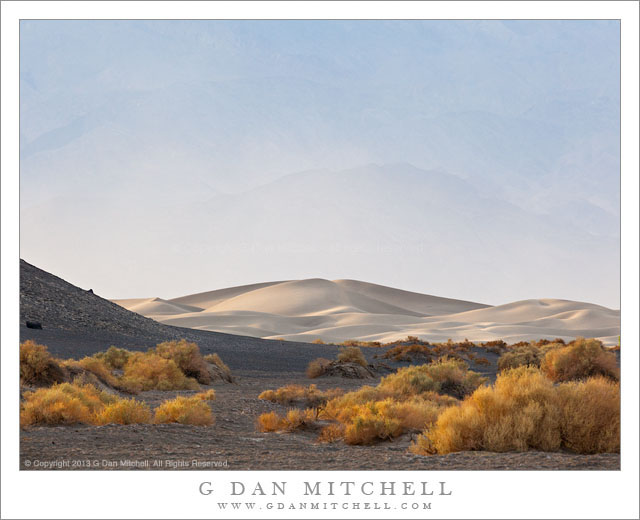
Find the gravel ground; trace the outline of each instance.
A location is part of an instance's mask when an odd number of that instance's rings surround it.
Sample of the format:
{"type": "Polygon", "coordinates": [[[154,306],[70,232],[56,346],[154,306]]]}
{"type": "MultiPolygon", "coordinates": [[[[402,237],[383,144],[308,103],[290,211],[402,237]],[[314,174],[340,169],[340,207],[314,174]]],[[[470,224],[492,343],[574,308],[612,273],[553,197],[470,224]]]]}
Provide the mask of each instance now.
{"type": "MultiPolygon", "coordinates": [[[[595,470],[620,470],[620,454],[582,455],[538,452],[508,453],[467,452],[434,456],[418,456],[407,452],[412,436],[406,435],[392,442],[386,442],[371,446],[348,446],[343,443],[323,444],[316,441],[318,431],[311,430],[293,433],[259,433],[255,427],[255,419],[259,414],[273,410],[283,412],[287,407],[256,399],[261,390],[278,387],[285,383],[309,384],[309,380],[294,373],[273,373],[269,378],[262,372],[242,371],[236,373],[237,384],[214,384],[218,399],[211,404],[216,420],[214,426],[202,427],[173,424],[160,425],[32,427],[21,431],[21,469],[105,469],[130,469],[161,470],[171,469],[268,470],[595,470]],[[42,462],[61,465],[53,468],[42,466],[42,462]],[[134,461],[129,467],[121,461],[134,461]]],[[[340,386],[346,390],[356,388],[364,383],[358,381],[333,378],[313,381],[322,389],[340,386]]],[[[152,407],[179,393],[153,391],[138,395],[152,407]]]]}

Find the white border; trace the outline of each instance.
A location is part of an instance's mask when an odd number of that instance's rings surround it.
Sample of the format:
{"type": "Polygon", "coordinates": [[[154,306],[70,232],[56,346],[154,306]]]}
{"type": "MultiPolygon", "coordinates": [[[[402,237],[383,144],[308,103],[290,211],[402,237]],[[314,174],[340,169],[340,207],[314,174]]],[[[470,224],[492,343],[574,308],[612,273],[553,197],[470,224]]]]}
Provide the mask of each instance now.
{"type": "Polygon", "coordinates": [[[478,2],[51,2],[2,2],[2,44],[2,208],[2,518],[186,518],[247,517],[247,511],[221,513],[214,506],[230,480],[288,481],[292,485],[303,480],[447,481],[454,494],[450,497],[433,497],[431,511],[412,515],[411,511],[330,511],[310,512],[261,510],[256,515],[266,518],[296,517],[411,518],[638,518],[638,228],[638,2],[478,2]],[[104,472],[87,474],[70,472],[19,472],[17,419],[18,357],[18,288],[18,148],[18,19],[23,18],[249,18],[601,18],[622,19],[622,303],[623,456],[621,472],[236,472],[104,472]],[[199,495],[196,487],[204,480],[211,481],[218,492],[213,498],[199,495]]]}

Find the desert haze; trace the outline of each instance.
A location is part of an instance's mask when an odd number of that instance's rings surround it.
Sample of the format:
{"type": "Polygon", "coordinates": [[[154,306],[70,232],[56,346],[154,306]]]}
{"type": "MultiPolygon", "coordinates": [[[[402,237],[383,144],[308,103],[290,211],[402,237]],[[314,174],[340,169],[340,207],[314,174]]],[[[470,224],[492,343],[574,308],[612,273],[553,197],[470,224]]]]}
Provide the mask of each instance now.
{"type": "Polygon", "coordinates": [[[542,338],[572,339],[578,336],[596,337],[608,345],[616,345],[620,331],[620,311],[589,303],[556,299],[530,299],[495,306],[416,293],[354,280],[307,279],[260,283],[205,292],[172,299],[148,298],[112,300],[124,308],[168,325],[271,339],[281,338],[289,341],[311,342],[318,339],[328,343],[336,343],[351,339],[366,341],[391,342],[410,335],[429,341],[463,340],[484,341],[499,339],[512,343],[542,338]]]}

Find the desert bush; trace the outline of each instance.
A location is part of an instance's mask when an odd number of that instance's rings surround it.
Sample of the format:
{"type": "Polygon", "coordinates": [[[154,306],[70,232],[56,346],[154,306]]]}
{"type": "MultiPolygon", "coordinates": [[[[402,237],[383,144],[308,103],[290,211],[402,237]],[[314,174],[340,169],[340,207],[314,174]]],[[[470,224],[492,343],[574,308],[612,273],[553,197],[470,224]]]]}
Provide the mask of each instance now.
{"type": "Polygon", "coordinates": [[[316,339],[312,341],[313,344],[325,344],[323,340],[319,338],[316,339]]]}
{"type": "Polygon", "coordinates": [[[143,424],[150,423],[152,415],[148,405],[132,398],[130,399],[120,399],[106,406],[101,412],[96,415],[96,424],[108,424],[112,423],[119,424],[143,424]]]}
{"type": "Polygon", "coordinates": [[[350,346],[346,346],[341,348],[337,356],[337,361],[345,363],[355,363],[365,367],[367,367],[368,363],[359,347],[350,346]]]}
{"type": "Polygon", "coordinates": [[[620,373],[615,354],[606,351],[600,341],[593,339],[578,338],[564,347],[551,349],[545,355],[540,365],[541,370],[554,381],[561,382],[586,378],[592,376],[601,375],[618,381],[620,373]]]}
{"type": "Polygon", "coordinates": [[[217,353],[212,353],[212,354],[205,355],[203,359],[207,362],[214,365],[219,368],[222,373],[222,377],[229,382],[233,382],[233,377],[231,371],[227,365],[223,362],[217,353]]]}
{"type": "Polygon", "coordinates": [[[489,360],[485,357],[476,357],[474,360],[474,362],[478,365],[480,365],[487,366],[491,364],[489,360]]]}
{"type": "Polygon", "coordinates": [[[500,355],[507,347],[507,343],[502,340],[491,340],[493,341],[486,342],[481,344],[481,348],[483,348],[487,351],[496,354],[500,355]]]}
{"type": "Polygon", "coordinates": [[[410,449],[414,452],[423,454],[478,450],[502,452],[507,451],[526,451],[530,449],[542,451],[557,451],[567,449],[581,453],[592,453],[619,450],[619,385],[600,377],[584,382],[555,385],[539,369],[523,366],[500,373],[493,387],[481,387],[459,405],[445,409],[432,426],[427,428],[410,449]]]}
{"type": "Polygon", "coordinates": [[[530,366],[539,367],[542,359],[544,356],[544,352],[539,348],[533,345],[528,344],[528,345],[515,348],[504,353],[498,360],[498,369],[501,371],[514,368],[521,366],[530,366]]]}
{"type": "Polygon", "coordinates": [[[208,404],[198,395],[188,397],[179,396],[172,400],[165,401],[155,410],[154,423],[158,424],[165,423],[176,423],[203,426],[207,426],[213,424],[214,420],[212,412],[208,404]]]}
{"type": "Polygon", "coordinates": [[[373,348],[382,346],[381,342],[373,341],[364,341],[349,339],[341,343],[341,346],[346,347],[362,347],[373,348]]]}
{"type": "Polygon", "coordinates": [[[382,357],[386,359],[391,359],[397,361],[406,361],[410,362],[421,357],[425,361],[430,361],[433,355],[430,347],[427,345],[413,343],[408,345],[398,345],[385,352],[382,357]]]}
{"type": "Polygon", "coordinates": [[[620,452],[620,385],[602,376],[597,376],[582,382],[572,382],[559,385],[558,390],[560,399],[561,419],[561,431],[563,442],[563,447],[571,451],[588,454],[616,452],[620,452]]]}
{"type": "Polygon", "coordinates": [[[28,340],[20,344],[20,380],[21,384],[32,385],[49,385],[64,382],[67,378],[65,371],[58,361],[52,357],[45,345],[38,344],[32,340],[28,340]]]}
{"type": "Polygon", "coordinates": [[[125,349],[119,348],[114,346],[110,346],[106,352],[100,352],[96,353],[93,357],[103,361],[109,367],[113,370],[118,369],[122,369],[128,360],[131,352],[125,349]]]}
{"type": "Polygon", "coordinates": [[[317,386],[313,384],[308,387],[293,384],[273,390],[266,390],[259,395],[259,399],[267,400],[273,402],[285,405],[291,405],[297,402],[301,402],[307,407],[317,408],[325,405],[327,401],[343,393],[341,389],[337,388],[328,390],[325,392],[318,390],[317,386]]]}
{"type": "Polygon", "coordinates": [[[324,443],[332,443],[343,439],[345,434],[345,428],[344,424],[340,423],[333,423],[324,427],[320,432],[318,437],[318,441],[324,443]]]}
{"type": "Polygon", "coordinates": [[[257,419],[257,427],[258,431],[265,432],[271,432],[278,431],[281,419],[276,412],[272,411],[267,413],[261,414],[257,419]]]}
{"type": "Polygon", "coordinates": [[[291,409],[282,417],[275,412],[271,412],[260,415],[257,420],[256,424],[258,431],[265,432],[285,431],[292,432],[306,427],[314,423],[317,416],[316,410],[309,408],[304,410],[296,409],[291,409]]]}
{"type": "Polygon", "coordinates": [[[211,378],[206,363],[202,356],[196,343],[190,343],[183,339],[179,341],[171,341],[160,343],[152,351],[163,358],[173,360],[186,377],[192,377],[202,384],[210,384],[211,378]]]}
{"type": "Polygon", "coordinates": [[[468,366],[464,361],[448,358],[444,358],[426,365],[404,367],[399,369],[396,373],[382,378],[379,388],[391,390],[394,394],[414,395],[430,391],[447,394],[460,398],[473,392],[477,387],[486,382],[485,378],[474,372],[468,370],[468,366]]]}
{"type": "Polygon", "coordinates": [[[213,401],[216,399],[216,395],[215,390],[211,389],[209,389],[209,390],[195,394],[194,398],[195,397],[202,400],[207,401],[213,401]]]}
{"type": "Polygon", "coordinates": [[[199,386],[196,380],[192,378],[187,378],[174,361],[160,356],[152,352],[144,353],[140,353],[136,352],[131,355],[124,367],[124,371],[123,382],[133,388],[140,390],[198,390],[199,386]]]}
{"type": "Polygon", "coordinates": [[[309,363],[307,367],[306,372],[307,377],[312,378],[316,378],[322,376],[326,371],[331,362],[330,360],[323,358],[317,358],[309,363]]]}

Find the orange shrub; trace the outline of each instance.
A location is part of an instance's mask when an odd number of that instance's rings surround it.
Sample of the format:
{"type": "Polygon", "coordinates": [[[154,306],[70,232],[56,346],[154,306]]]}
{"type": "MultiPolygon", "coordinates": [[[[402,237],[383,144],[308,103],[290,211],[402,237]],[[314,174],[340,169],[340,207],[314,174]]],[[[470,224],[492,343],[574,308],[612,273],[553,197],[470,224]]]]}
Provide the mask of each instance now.
{"type": "Polygon", "coordinates": [[[595,339],[578,338],[564,347],[549,350],[542,361],[540,366],[543,372],[554,381],[559,382],[581,379],[597,375],[605,376],[617,381],[620,374],[615,354],[606,351],[603,347],[601,342],[595,339]]]}
{"type": "Polygon", "coordinates": [[[179,341],[170,341],[158,344],[152,351],[163,358],[173,360],[178,367],[186,376],[195,378],[198,382],[206,385],[212,381],[205,361],[202,356],[196,343],[190,343],[183,339],[179,341]]]}
{"type": "Polygon", "coordinates": [[[323,340],[319,338],[316,339],[311,343],[316,344],[325,344],[323,340]]]}
{"type": "Polygon", "coordinates": [[[60,366],[59,362],[52,357],[48,351],[47,347],[36,343],[32,340],[28,340],[20,344],[20,378],[21,384],[34,385],[48,385],[63,382],[67,379],[64,369],[60,366]]]}
{"type": "Polygon", "coordinates": [[[421,358],[426,361],[431,360],[432,354],[431,348],[427,345],[414,343],[409,345],[398,345],[388,350],[382,357],[388,359],[392,359],[396,361],[412,361],[417,358],[421,358]]]}
{"type": "Polygon", "coordinates": [[[209,406],[199,395],[189,397],[179,396],[172,400],[164,401],[155,411],[154,421],[156,424],[167,423],[176,423],[203,426],[207,426],[213,424],[214,420],[213,415],[209,406]]]}

